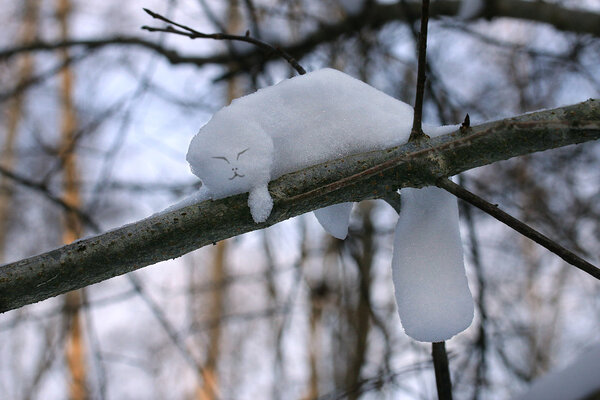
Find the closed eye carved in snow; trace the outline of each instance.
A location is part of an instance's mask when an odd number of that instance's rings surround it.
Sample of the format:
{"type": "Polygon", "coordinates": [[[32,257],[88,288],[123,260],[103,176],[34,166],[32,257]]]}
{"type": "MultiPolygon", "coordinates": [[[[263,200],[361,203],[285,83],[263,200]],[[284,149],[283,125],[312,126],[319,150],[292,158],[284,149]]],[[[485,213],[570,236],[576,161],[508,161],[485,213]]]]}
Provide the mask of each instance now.
{"type": "MultiPolygon", "coordinates": [[[[214,156],[211,158],[216,159],[220,159],[225,160],[229,165],[230,163],[226,157],[222,156],[214,156]]],[[[239,155],[238,156],[239,158],[239,155]]]]}
{"type": "Polygon", "coordinates": [[[237,158],[235,159],[239,160],[240,155],[241,155],[250,149],[248,148],[246,148],[246,149],[242,151],[237,154],[237,158]]]}
{"type": "MultiPolygon", "coordinates": [[[[230,164],[229,160],[226,157],[222,156],[214,156],[211,158],[216,159],[221,159],[225,161],[229,164],[230,164]]],[[[237,154],[236,160],[239,160],[240,155],[244,154],[245,152],[249,150],[249,148],[247,148],[241,151],[237,154]]]]}

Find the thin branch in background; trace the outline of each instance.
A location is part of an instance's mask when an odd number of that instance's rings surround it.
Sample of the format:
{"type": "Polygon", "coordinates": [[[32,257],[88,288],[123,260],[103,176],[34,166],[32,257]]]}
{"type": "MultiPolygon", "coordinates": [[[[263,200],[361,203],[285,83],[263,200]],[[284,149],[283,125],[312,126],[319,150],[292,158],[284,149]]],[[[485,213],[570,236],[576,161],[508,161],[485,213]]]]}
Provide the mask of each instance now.
{"type": "MultiPolygon", "coordinates": [[[[483,264],[480,252],[480,246],[475,226],[475,222],[473,217],[472,208],[468,206],[466,202],[460,202],[461,215],[465,219],[468,231],[470,254],[470,258],[475,270],[477,282],[477,303],[480,317],[477,336],[475,343],[476,348],[479,352],[479,357],[477,361],[474,390],[472,400],[477,400],[481,397],[481,393],[487,383],[487,362],[488,340],[487,335],[488,313],[486,305],[487,284],[484,278],[483,264]]],[[[464,179],[463,174],[458,179],[462,186],[464,179]]],[[[462,124],[467,126],[467,120],[462,124]]]]}
{"type": "Polygon", "coordinates": [[[192,368],[200,375],[203,369],[201,364],[192,354],[183,340],[169,321],[167,317],[158,304],[149,296],[138,277],[134,274],[127,274],[130,283],[139,296],[146,304],[150,309],[152,313],[180,353],[192,368]]]}
{"type": "Polygon", "coordinates": [[[85,312],[84,319],[85,327],[85,331],[87,335],[87,341],[89,345],[94,367],[95,375],[98,387],[98,393],[97,394],[99,399],[103,400],[107,399],[107,391],[108,387],[107,372],[105,366],[105,362],[102,355],[102,351],[101,342],[93,321],[93,314],[87,306],[89,304],[87,300],[87,292],[83,299],[83,303],[85,312]]]}
{"type": "Polygon", "coordinates": [[[141,28],[150,32],[164,32],[176,34],[188,37],[192,39],[202,38],[218,40],[225,40],[240,41],[252,44],[256,46],[267,53],[267,55],[276,54],[282,57],[301,75],[307,73],[304,69],[290,54],[278,47],[275,47],[266,42],[250,36],[248,32],[243,36],[221,33],[208,34],[197,31],[187,26],[174,22],[167,18],[148,9],[144,8],[144,11],[154,18],[170,24],[165,28],[160,28],[145,26],[141,28]],[[176,29],[173,26],[180,28],[181,30],[176,29]]]}
{"type": "Polygon", "coordinates": [[[211,23],[219,30],[223,32],[227,30],[226,29],[224,23],[221,21],[219,19],[215,14],[209,5],[206,1],[207,0],[199,0],[199,2],[201,6],[203,12],[211,23]]]}
{"type": "MultiPolygon", "coordinates": [[[[34,313],[30,310],[25,314],[17,314],[17,316],[7,321],[0,324],[0,332],[8,331],[22,324],[34,322],[40,322],[52,319],[62,314],[64,310],[64,306],[61,304],[57,306],[44,311],[38,314],[34,313]]],[[[114,305],[120,302],[124,302],[131,299],[137,295],[137,292],[133,289],[121,293],[104,297],[93,301],[91,301],[86,297],[80,308],[90,310],[114,305]]]]}
{"type": "Polygon", "coordinates": [[[106,194],[105,188],[112,177],[112,174],[117,155],[125,143],[131,126],[133,108],[135,103],[141,101],[145,95],[157,65],[157,59],[153,58],[146,66],[134,91],[128,98],[124,99],[120,108],[122,116],[115,134],[110,145],[104,155],[100,171],[98,180],[94,185],[92,189],[92,198],[89,202],[89,209],[96,209],[101,203],[106,194]]]}
{"type": "MultiPolygon", "coordinates": [[[[284,345],[289,326],[292,324],[292,309],[294,305],[298,300],[298,296],[302,293],[302,284],[304,276],[304,268],[311,256],[310,252],[305,218],[299,218],[300,252],[292,267],[293,271],[293,280],[283,303],[283,312],[280,318],[276,321],[274,344],[275,349],[274,376],[278,382],[285,384],[287,378],[284,345]]],[[[283,398],[279,384],[273,387],[273,398],[283,398]]]]}
{"type": "Polygon", "coordinates": [[[0,103],[4,102],[19,95],[31,87],[39,84],[61,72],[66,68],[84,59],[90,53],[84,53],[74,56],[70,56],[57,65],[39,74],[19,83],[14,87],[6,91],[0,92],[0,103]]]}
{"type": "Polygon", "coordinates": [[[38,335],[43,329],[44,333],[44,347],[39,356],[31,381],[27,384],[26,389],[22,395],[22,399],[29,399],[34,398],[37,393],[39,393],[39,388],[42,384],[44,380],[51,371],[52,367],[60,358],[58,355],[61,349],[64,347],[66,339],[66,329],[60,329],[60,333],[52,341],[52,336],[48,327],[43,328],[40,326],[36,331],[38,335]]]}
{"type": "MultiPolygon", "coordinates": [[[[212,82],[216,82],[226,80],[228,81],[235,78],[235,74],[230,74],[229,69],[230,65],[234,62],[238,64],[238,67],[249,72],[254,90],[259,90],[256,81],[257,66],[261,66],[264,65],[264,61],[258,62],[259,63],[247,59],[243,57],[231,41],[227,40],[225,42],[229,56],[230,62],[226,63],[228,68],[226,73],[212,82]]],[[[235,20],[236,22],[228,27],[223,22],[219,20],[205,0],[199,0],[201,6],[203,11],[216,29],[222,32],[231,31],[237,31],[236,28],[239,22],[237,17],[232,19],[233,15],[239,16],[238,11],[237,13],[238,6],[229,9],[228,17],[230,25],[235,20]]],[[[263,57],[265,60],[267,57],[263,57]]]]}
{"type": "Polygon", "coordinates": [[[252,33],[257,39],[261,39],[260,27],[256,10],[253,0],[244,0],[244,4],[248,12],[249,17],[251,24],[252,29],[252,33]]]}
{"type": "MultiPolygon", "coordinates": [[[[54,156],[58,156],[54,161],[54,165],[48,167],[40,181],[44,183],[49,182],[52,177],[62,171],[65,167],[65,159],[64,155],[75,152],[83,138],[90,135],[95,132],[114,115],[122,111],[123,107],[127,99],[121,99],[116,102],[97,114],[95,118],[85,124],[80,124],[72,134],[72,138],[68,142],[59,149],[53,149],[48,153],[54,156]]],[[[42,142],[42,138],[39,136],[36,140],[40,147],[46,148],[46,152],[51,149],[42,142]]],[[[95,207],[88,207],[92,209],[95,207]]]]}
{"type": "Polygon", "coordinates": [[[45,184],[36,182],[16,174],[13,172],[0,166],[0,174],[25,187],[41,193],[49,200],[62,208],[66,211],[76,214],[84,224],[88,226],[94,233],[98,233],[102,231],[100,227],[90,216],[79,209],[68,204],[61,198],[51,193],[49,189],[45,184]]]}
{"type": "Polygon", "coordinates": [[[429,16],[429,0],[422,0],[422,5],[421,24],[419,38],[418,64],[417,81],[416,93],[413,124],[409,141],[419,140],[428,137],[423,133],[422,126],[422,115],[424,94],[426,75],[425,73],[426,67],[427,29],[429,16]]]}
{"type": "Polygon", "coordinates": [[[516,218],[499,209],[497,205],[490,203],[446,178],[441,178],[435,183],[438,187],[442,188],[483,211],[549,250],[560,257],[568,263],[600,280],[600,269],[575,254],[516,218]]]}

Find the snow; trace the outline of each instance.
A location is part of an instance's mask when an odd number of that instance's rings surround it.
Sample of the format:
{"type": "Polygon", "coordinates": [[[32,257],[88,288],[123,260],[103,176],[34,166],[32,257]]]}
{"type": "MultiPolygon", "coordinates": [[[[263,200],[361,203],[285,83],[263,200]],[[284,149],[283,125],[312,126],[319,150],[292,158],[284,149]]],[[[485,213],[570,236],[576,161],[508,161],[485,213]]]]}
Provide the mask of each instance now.
{"type": "MultiPolygon", "coordinates": [[[[200,178],[210,198],[217,199],[241,193],[250,192],[249,206],[255,222],[264,222],[270,213],[272,205],[265,192],[268,182],[285,174],[330,160],[365,151],[385,149],[406,142],[409,136],[413,117],[412,107],[389,96],[368,85],[341,72],[331,69],[323,69],[286,80],[233,101],[231,105],[219,110],[192,140],[187,156],[192,172],[200,178]],[[262,194],[252,193],[259,190],[262,194]]],[[[338,214],[335,208],[320,212],[320,220],[333,221],[338,214]]],[[[331,224],[341,233],[340,223],[331,224]]]]}
{"type": "Polygon", "coordinates": [[[338,204],[314,211],[316,217],[325,230],[333,236],[339,239],[345,239],[348,233],[349,220],[351,211],[354,203],[348,202],[338,204]]]}
{"type": "Polygon", "coordinates": [[[585,352],[575,361],[567,367],[558,371],[552,371],[534,382],[528,391],[516,399],[520,400],[546,400],[550,399],[573,400],[582,400],[595,393],[600,392],[600,345],[597,345],[585,352]]]}
{"type": "Polygon", "coordinates": [[[207,192],[203,186],[198,191],[186,197],[174,204],[163,210],[157,213],[152,216],[162,215],[169,212],[206,200],[210,198],[207,192]]]}
{"type": "Polygon", "coordinates": [[[471,323],[474,312],[474,305],[468,285],[464,267],[462,245],[458,223],[458,209],[455,197],[443,190],[435,187],[429,187],[421,189],[405,188],[401,190],[402,200],[402,207],[396,228],[392,264],[395,293],[400,319],[406,333],[416,340],[426,342],[438,342],[447,340],[468,327],[471,323]]]}
{"type": "Polygon", "coordinates": [[[461,124],[450,125],[436,126],[429,125],[427,124],[423,124],[423,131],[431,138],[437,137],[451,133],[459,129],[461,124]]]}
{"type": "MultiPolygon", "coordinates": [[[[334,69],[324,69],[287,80],[233,101],[231,105],[218,111],[191,141],[187,156],[192,172],[202,180],[202,187],[199,194],[180,203],[186,205],[198,199],[217,199],[249,191],[248,204],[254,222],[266,222],[274,203],[268,191],[268,182],[285,174],[351,154],[388,148],[405,143],[409,137],[412,126],[413,108],[362,82],[334,69]]],[[[467,328],[473,317],[473,303],[466,279],[458,221],[457,203],[453,196],[438,188],[402,189],[402,207],[396,230],[392,267],[398,311],[406,333],[419,341],[444,341],[467,328]]],[[[323,227],[336,238],[344,239],[347,235],[352,203],[341,203],[315,211],[315,215],[323,227]]],[[[426,127],[425,131],[433,137],[454,131],[456,126],[426,127]]]]}

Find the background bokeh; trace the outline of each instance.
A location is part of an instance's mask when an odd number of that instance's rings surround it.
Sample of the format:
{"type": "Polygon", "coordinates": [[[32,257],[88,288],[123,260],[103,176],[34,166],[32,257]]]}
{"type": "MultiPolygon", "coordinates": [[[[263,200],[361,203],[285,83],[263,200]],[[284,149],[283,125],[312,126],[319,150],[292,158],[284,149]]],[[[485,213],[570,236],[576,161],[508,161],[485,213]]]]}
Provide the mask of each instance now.
{"type": "MultiPolygon", "coordinates": [[[[163,1],[3,0],[0,15],[4,34],[0,38],[0,261],[10,262],[60,246],[67,242],[144,218],[199,188],[184,159],[189,141],[214,112],[233,99],[296,74],[289,65],[246,44],[188,38],[140,30],[141,25],[165,26],[142,11],[142,6],[201,31],[249,34],[287,49],[308,71],[326,67],[338,68],[407,103],[413,103],[416,77],[415,23],[408,10],[419,10],[412,1],[328,0],[177,0],[163,1]]],[[[434,399],[435,384],[429,346],[405,336],[395,309],[390,268],[395,212],[385,202],[371,201],[354,208],[349,237],[343,242],[328,236],[309,214],[201,249],[181,257],[62,296],[0,315],[0,399],[388,399],[434,399]]],[[[600,23],[598,0],[560,0],[549,2],[495,0],[468,19],[456,17],[461,1],[433,0],[428,52],[429,65],[424,120],[433,124],[459,124],[469,112],[472,124],[544,108],[557,107],[600,96],[600,23]]],[[[447,343],[455,393],[457,399],[506,399],[526,389],[530,382],[552,369],[564,366],[600,339],[600,285],[593,279],[479,211],[459,203],[467,273],[477,307],[473,326],[447,343]]],[[[593,142],[500,162],[461,174],[459,182],[591,261],[600,263],[600,146],[593,142]]]]}

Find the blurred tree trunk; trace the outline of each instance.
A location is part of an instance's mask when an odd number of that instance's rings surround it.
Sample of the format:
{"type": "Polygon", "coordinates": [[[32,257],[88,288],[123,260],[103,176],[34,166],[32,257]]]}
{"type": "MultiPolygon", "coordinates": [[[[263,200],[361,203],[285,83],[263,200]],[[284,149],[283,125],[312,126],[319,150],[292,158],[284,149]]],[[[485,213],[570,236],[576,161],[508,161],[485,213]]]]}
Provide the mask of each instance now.
{"type": "Polygon", "coordinates": [[[368,346],[367,340],[370,327],[370,307],[371,273],[374,255],[374,244],[373,237],[375,232],[372,220],[373,202],[361,202],[359,208],[362,218],[362,227],[359,242],[359,248],[352,251],[352,256],[358,268],[358,278],[359,291],[357,295],[356,304],[354,309],[349,305],[347,312],[348,328],[352,327],[354,330],[355,344],[348,349],[349,359],[347,366],[345,387],[351,390],[348,397],[351,400],[359,399],[360,391],[351,389],[359,388],[361,383],[361,372],[366,361],[368,346]]]}
{"type": "MultiPolygon", "coordinates": [[[[61,71],[60,78],[61,133],[60,156],[63,165],[63,182],[64,186],[63,199],[65,203],[75,208],[80,208],[81,204],[78,181],[78,174],[75,150],[76,113],[73,101],[73,83],[74,77],[72,69],[68,66],[61,71]]],[[[85,346],[82,329],[81,312],[82,299],[83,293],[81,289],[67,293],[64,300],[65,320],[65,326],[67,330],[66,355],[67,365],[70,377],[69,384],[69,399],[74,400],[81,400],[89,398],[86,382],[85,346]]],[[[73,212],[65,212],[64,220],[63,243],[68,244],[80,238],[82,234],[82,225],[78,215],[73,212]]],[[[57,0],[56,10],[60,28],[61,40],[68,40],[69,34],[69,25],[68,20],[72,5],[70,0],[57,0]]],[[[60,49],[60,56],[63,62],[69,59],[68,49],[60,49]]]]}
{"type": "Polygon", "coordinates": [[[324,300],[325,299],[328,289],[324,280],[321,284],[311,288],[310,305],[308,349],[309,361],[309,377],[307,393],[304,399],[310,400],[318,398],[319,392],[319,382],[318,359],[321,354],[320,350],[321,342],[320,333],[322,328],[322,319],[321,319],[324,300]]]}
{"type": "MultiPolygon", "coordinates": [[[[221,341],[222,332],[220,323],[216,322],[214,326],[209,332],[210,338],[207,359],[203,369],[201,372],[202,378],[202,386],[198,389],[197,396],[197,400],[208,400],[217,399],[219,392],[218,363],[220,355],[221,341]]],[[[226,253],[228,245],[228,241],[219,241],[215,247],[212,274],[212,281],[217,284],[223,281],[226,275],[226,253]]],[[[211,314],[208,318],[212,321],[219,321],[223,314],[225,295],[224,287],[220,287],[212,291],[211,314]]],[[[236,0],[229,0],[227,15],[227,30],[230,32],[236,32],[241,25],[242,21],[238,1],[236,0]]],[[[227,103],[229,104],[234,99],[241,96],[242,92],[237,78],[233,77],[228,81],[227,90],[227,103]]]]}
{"type": "MultiPolygon", "coordinates": [[[[526,362],[526,373],[529,379],[533,380],[547,373],[553,366],[552,355],[556,353],[553,349],[559,342],[559,334],[556,330],[562,313],[561,303],[564,286],[569,279],[568,270],[563,267],[556,273],[549,275],[546,263],[535,244],[524,238],[520,238],[520,245],[523,261],[526,266],[525,289],[524,303],[528,310],[532,327],[526,335],[526,342],[529,353],[526,362]]],[[[545,189],[538,185],[531,171],[529,159],[525,156],[515,166],[515,177],[521,188],[522,195],[519,203],[523,205],[523,221],[531,219],[538,224],[543,221],[535,221],[539,215],[551,215],[551,211],[547,209],[549,194],[545,189]]]]}
{"type": "MultiPolygon", "coordinates": [[[[0,165],[8,170],[12,170],[16,160],[14,149],[18,132],[19,124],[23,115],[24,94],[22,92],[17,94],[8,102],[6,118],[6,133],[0,158],[0,165]]],[[[6,236],[8,226],[7,221],[11,206],[13,195],[13,182],[0,174],[0,264],[4,259],[4,252],[6,236]]],[[[19,42],[23,45],[33,42],[37,35],[39,5],[37,1],[33,0],[27,0],[22,3],[22,23],[19,42]]],[[[21,58],[17,68],[15,81],[20,85],[29,80],[32,76],[34,65],[34,59],[32,54],[28,53],[21,58]]]]}
{"type": "Polygon", "coordinates": [[[199,400],[210,400],[219,398],[218,360],[220,355],[221,339],[222,334],[219,319],[223,314],[225,286],[219,284],[224,281],[226,268],[226,258],[227,241],[219,241],[215,247],[211,281],[217,286],[210,291],[212,298],[209,306],[210,314],[207,319],[215,322],[213,326],[209,331],[209,345],[207,350],[208,354],[204,366],[200,372],[202,379],[202,385],[197,389],[196,398],[199,400]]]}

